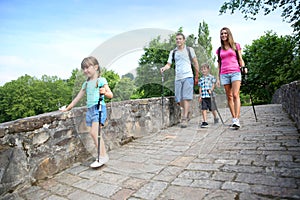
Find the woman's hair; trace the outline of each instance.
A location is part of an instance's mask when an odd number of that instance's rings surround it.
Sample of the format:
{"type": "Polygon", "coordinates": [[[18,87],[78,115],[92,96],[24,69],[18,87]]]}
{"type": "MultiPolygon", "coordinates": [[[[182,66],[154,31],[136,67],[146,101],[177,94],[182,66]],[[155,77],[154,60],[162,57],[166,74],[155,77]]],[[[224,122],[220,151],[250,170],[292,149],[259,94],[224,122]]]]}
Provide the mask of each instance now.
{"type": "MultiPolygon", "coordinates": [[[[236,46],[234,41],[232,33],[229,28],[225,27],[223,27],[220,31],[220,35],[221,33],[224,29],[227,33],[227,38],[229,45],[234,51],[236,50],[236,46]]],[[[221,43],[222,50],[223,49],[225,49],[224,42],[220,37],[221,43]]]]}
{"type": "MultiPolygon", "coordinates": [[[[98,72],[98,77],[100,77],[100,67],[98,61],[95,57],[91,56],[84,58],[82,62],[81,63],[81,69],[84,70],[84,69],[89,67],[92,66],[98,66],[97,70],[98,72]]],[[[96,89],[98,86],[98,79],[96,83],[96,89]]],[[[89,81],[89,77],[88,79],[85,81],[89,81]]]]}

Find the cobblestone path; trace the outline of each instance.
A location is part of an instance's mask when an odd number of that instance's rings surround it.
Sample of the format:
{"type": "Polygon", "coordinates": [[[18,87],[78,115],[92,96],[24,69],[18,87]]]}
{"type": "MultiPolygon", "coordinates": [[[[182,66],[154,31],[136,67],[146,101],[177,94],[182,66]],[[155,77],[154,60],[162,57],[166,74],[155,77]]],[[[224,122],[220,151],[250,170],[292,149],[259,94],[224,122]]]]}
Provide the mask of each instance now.
{"type": "MultiPolygon", "coordinates": [[[[196,199],[230,199],[234,200],[269,199],[300,199],[300,135],[293,123],[282,109],[281,105],[265,105],[256,107],[258,122],[255,122],[252,107],[242,107],[241,116],[241,123],[242,127],[238,130],[231,130],[222,124],[212,125],[208,128],[204,129],[199,128],[200,117],[191,120],[188,127],[183,129],[178,126],[171,127],[146,137],[138,139],[118,149],[109,152],[110,160],[106,165],[96,170],[88,168],[90,161],[85,163],[79,163],[49,179],[41,182],[35,186],[19,191],[11,196],[12,199],[75,200],[128,199],[132,200],[141,199],[165,199],[185,199],[189,200],[196,199]]],[[[212,118],[210,113],[208,118],[212,118]]]]}

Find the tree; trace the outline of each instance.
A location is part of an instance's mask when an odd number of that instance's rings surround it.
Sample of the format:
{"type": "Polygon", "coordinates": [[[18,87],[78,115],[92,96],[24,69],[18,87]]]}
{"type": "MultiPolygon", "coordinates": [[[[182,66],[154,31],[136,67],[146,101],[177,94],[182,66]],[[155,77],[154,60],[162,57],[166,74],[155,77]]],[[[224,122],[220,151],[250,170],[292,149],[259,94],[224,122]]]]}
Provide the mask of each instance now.
{"type": "Polygon", "coordinates": [[[258,14],[260,10],[263,10],[265,16],[277,9],[280,8],[282,9],[282,13],[281,15],[283,19],[284,20],[291,24],[294,30],[295,38],[296,36],[296,41],[298,41],[298,45],[299,45],[300,35],[300,1],[298,0],[242,0],[244,1],[236,0],[228,0],[230,1],[224,3],[221,7],[220,11],[220,14],[226,13],[227,10],[230,10],[232,15],[237,9],[239,10],[244,14],[244,18],[248,19],[252,19],[254,20],[256,19],[256,15],[258,14]]]}
{"type": "Polygon", "coordinates": [[[209,64],[212,68],[215,68],[214,62],[215,60],[212,56],[212,39],[210,36],[209,27],[208,29],[208,24],[203,21],[202,23],[199,23],[198,34],[198,44],[196,50],[196,54],[198,58],[200,66],[202,64],[200,63],[205,63],[209,64]]]}
{"type": "Polygon", "coordinates": [[[130,80],[134,80],[134,75],[132,73],[128,73],[124,75],[120,78],[129,78],[130,80]]]}
{"type": "Polygon", "coordinates": [[[134,84],[134,80],[133,82],[130,78],[125,77],[121,79],[114,88],[114,97],[113,101],[115,102],[118,101],[129,100],[132,94],[133,95],[135,93],[136,87],[134,84]]]}
{"type": "Polygon", "coordinates": [[[255,97],[255,102],[264,103],[270,103],[273,95],[276,89],[280,88],[281,85],[289,83],[296,80],[300,80],[300,71],[299,58],[295,55],[293,50],[295,47],[295,39],[290,36],[277,36],[277,34],[270,31],[263,36],[256,40],[249,46],[246,45],[243,57],[245,62],[249,69],[247,84],[248,88],[242,87],[242,92],[248,94],[249,92],[249,87],[251,88],[254,99],[255,97]]]}
{"type": "Polygon", "coordinates": [[[66,81],[62,80],[55,76],[42,76],[41,80],[31,76],[27,75],[21,77],[16,80],[6,83],[4,86],[0,87],[0,122],[15,120],[19,118],[27,117],[44,113],[56,110],[62,105],[67,104],[71,99],[71,90],[68,86],[66,81]]]}
{"type": "MultiPolygon", "coordinates": [[[[108,70],[105,68],[103,68],[101,72],[101,76],[107,79],[108,84],[112,92],[114,92],[115,87],[118,83],[120,80],[120,79],[119,75],[112,70],[108,70]]],[[[107,99],[106,97],[105,101],[108,102],[109,102],[113,99],[107,99]]]]}
{"type": "MultiPolygon", "coordinates": [[[[174,48],[175,42],[170,42],[171,40],[175,41],[175,35],[171,35],[169,41],[161,41],[159,36],[151,41],[149,44],[149,46],[144,48],[145,53],[142,56],[139,61],[139,66],[137,69],[137,75],[135,80],[135,84],[138,88],[137,93],[144,95],[140,98],[145,98],[156,97],[161,96],[161,77],[160,68],[165,65],[169,55],[169,51],[174,48]]],[[[164,73],[165,79],[168,82],[164,85],[166,86],[165,95],[172,95],[174,94],[171,89],[173,85],[174,75],[174,70],[169,70],[164,73]]]]}
{"type": "MultiPolygon", "coordinates": [[[[160,72],[160,68],[164,66],[168,59],[170,51],[176,47],[176,34],[171,34],[168,40],[161,41],[159,36],[151,41],[148,46],[144,48],[145,53],[142,56],[139,63],[139,67],[137,69],[136,85],[138,88],[137,92],[143,95],[142,98],[156,97],[161,96],[162,88],[162,78],[160,72]]],[[[194,48],[196,54],[198,59],[199,64],[206,62],[213,66],[211,39],[209,35],[208,25],[204,22],[199,24],[198,43],[197,45],[197,38],[193,34],[186,36],[186,45],[194,48]]],[[[174,95],[174,64],[172,68],[164,72],[164,95],[169,96],[174,95]]],[[[177,32],[183,32],[182,26],[177,32]]],[[[196,94],[198,92],[198,88],[196,86],[195,90],[196,94]]]]}

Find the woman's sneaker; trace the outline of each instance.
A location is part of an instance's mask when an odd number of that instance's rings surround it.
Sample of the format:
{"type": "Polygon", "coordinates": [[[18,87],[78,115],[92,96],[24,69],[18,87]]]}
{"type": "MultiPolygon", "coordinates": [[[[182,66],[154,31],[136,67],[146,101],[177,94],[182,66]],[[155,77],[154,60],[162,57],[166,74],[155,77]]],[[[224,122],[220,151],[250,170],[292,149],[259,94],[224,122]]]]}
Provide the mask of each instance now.
{"type": "Polygon", "coordinates": [[[232,122],[233,120],[233,123],[230,128],[236,129],[240,128],[240,126],[239,119],[237,118],[233,118],[232,122]]]}

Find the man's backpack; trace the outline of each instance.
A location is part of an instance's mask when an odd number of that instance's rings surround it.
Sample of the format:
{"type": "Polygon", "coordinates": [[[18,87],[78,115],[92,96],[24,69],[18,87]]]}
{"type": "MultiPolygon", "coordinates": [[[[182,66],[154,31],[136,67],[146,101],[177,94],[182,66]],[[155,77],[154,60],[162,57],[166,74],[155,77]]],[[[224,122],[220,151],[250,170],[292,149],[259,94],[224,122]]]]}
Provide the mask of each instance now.
{"type": "MultiPolygon", "coordinates": [[[[186,46],[187,52],[188,50],[188,55],[191,63],[191,67],[194,75],[195,77],[195,72],[193,64],[192,55],[191,54],[190,47],[186,46]]],[[[172,55],[172,63],[176,64],[175,63],[175,54],[177,50],[178,49],[174,49],[172,55]]],[[[176,66],[175,64],[174,66],[176,66]]]]}

